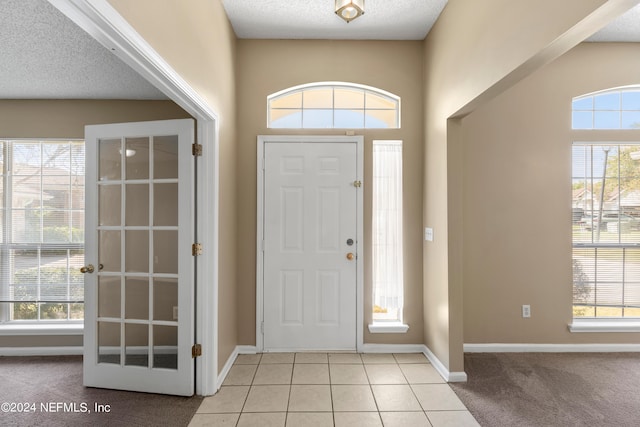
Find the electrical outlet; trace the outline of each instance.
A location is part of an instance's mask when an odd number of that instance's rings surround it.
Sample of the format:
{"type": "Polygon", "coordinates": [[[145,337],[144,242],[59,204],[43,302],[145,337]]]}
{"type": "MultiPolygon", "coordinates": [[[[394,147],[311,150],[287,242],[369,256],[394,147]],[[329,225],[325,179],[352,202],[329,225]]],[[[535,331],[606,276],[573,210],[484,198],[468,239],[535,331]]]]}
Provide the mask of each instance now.
{"type": "Polygon", "coordinates": [[[174,306],[173,309],[173,320],[178,320],[178,306],[174,306]]]}
{"type": "Polygon", "coordinates": [[[530,305],[523,305],[522,308],[522,317],[525,318],[530,318],[531,316],[531,309],[530,305]]]}

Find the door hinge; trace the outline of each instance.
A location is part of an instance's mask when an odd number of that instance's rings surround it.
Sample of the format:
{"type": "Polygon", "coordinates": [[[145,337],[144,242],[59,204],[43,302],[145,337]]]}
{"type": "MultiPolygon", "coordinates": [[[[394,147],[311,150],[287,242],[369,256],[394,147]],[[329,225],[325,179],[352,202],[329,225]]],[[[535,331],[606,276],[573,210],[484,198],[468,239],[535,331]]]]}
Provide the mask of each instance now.
{"type": "Polygon", "coordinates": [[[202,356],[202,348],[200,344],[194,344],[192,347],[192,358],[194,358],[202,356]]]}
{"type": "Polygon", "coordinates": [[[263,335],[264,333],[264,321],[262,321],[260,326],[260,330],[263,335]]]}
{"type": "Polygon", "coordinates": [[[203,152],[203,148],[201,144],[194,143],[193,145],[192,143],[192,152],[193,156],[202,156],[203,152]]]}
{"type": "Polygon", "coordinates": [[[357,180],[353,182],[354,187],[359,188],[362,186],[362,181],[358,180],[357,180]]]}
{"type": "Polygon", "coordinates": [[[202,244],[198,243],[194,243],[193,245],[192,243],[192,256],[197,256],[202,255],[203,251],[203,247],[202,244]]]}

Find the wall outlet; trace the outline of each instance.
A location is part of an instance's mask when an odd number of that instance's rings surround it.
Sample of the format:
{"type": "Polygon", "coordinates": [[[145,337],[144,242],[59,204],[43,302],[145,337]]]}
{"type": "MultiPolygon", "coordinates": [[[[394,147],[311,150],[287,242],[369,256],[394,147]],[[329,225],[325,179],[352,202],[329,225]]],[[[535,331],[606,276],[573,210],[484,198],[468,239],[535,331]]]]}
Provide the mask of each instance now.
{"type": "Polygon", "coordinates": [[[178,306],[174,306],[173,309],[173,320],[178,320],[178,306]]]}
{"type": "Polygon", "coordinates": [[[525,318],[530,318],[531,316],[531,309],[530,305],[523,305],[522,308],[522,317],[525,318]]]}

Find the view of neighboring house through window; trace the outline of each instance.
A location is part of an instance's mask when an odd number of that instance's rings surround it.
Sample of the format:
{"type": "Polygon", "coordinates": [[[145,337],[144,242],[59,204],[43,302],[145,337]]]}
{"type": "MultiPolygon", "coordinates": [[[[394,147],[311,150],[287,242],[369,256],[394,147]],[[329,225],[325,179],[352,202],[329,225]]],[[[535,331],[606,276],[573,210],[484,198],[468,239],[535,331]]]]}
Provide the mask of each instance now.
{"type": "Polygon", "coordinates": [[[640,133],[635,137],[631,131],[640,131],[640,87],[626,87],[607,90],[574,98],[572,105],[572,126],[581,141],[573,143],[572,156],[573,258],[573,319],[640,318],[640,142],[640,133]],[[629,140],[630,135],[636,141],[620,142],[622,138],[629,140]]]}
{"type": "Polygon", "coordinates": [[[19,321],[70,321],[83,319],[84,307],[83,277],[79,270],[84,262],[84,186],[85,164],[84,141],[36,140],[0,140],[0,163],[3,170],[0,185],[1,220],[0,279],[0,322],[19,321]]]}
{"type": "Polygon", "coordinates": [[[403,296],[403,234],[402,220],[403,216],[402,155],[402,141],[373,141],[372,226],[373,272],[373,322],[402,322],[403,296]]]}

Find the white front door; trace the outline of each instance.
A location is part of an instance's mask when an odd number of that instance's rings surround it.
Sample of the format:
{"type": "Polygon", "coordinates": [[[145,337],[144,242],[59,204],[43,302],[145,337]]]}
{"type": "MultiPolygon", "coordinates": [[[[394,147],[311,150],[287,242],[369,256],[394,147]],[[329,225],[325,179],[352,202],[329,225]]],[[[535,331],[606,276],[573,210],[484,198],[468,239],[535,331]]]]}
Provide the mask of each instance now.
{"type": "Polygon", "coordinates": [[[85,130],[86,150],[86,244],[85,263],[84,386],[190,396],[194,391],[194,364],[190,350],[194,341],[194,261],[191,253],[194,236],[194,158],[191,154],[194,135],[194,120],[186,119],[150,122],[87,126],[85,130]]]}
{"type": "Polygon", "coordinates": [[[263,256],[264,274],[263,285],[264,351],[319,350],[356,350],[357,256],[358,252],[357,231],[358,221],[357,194],[359,190],[357,148],[356,142],[266,142],[264,149],[264,247],[263,256]]]}

